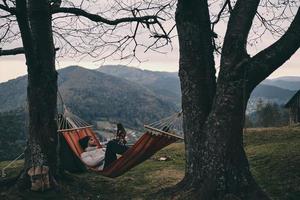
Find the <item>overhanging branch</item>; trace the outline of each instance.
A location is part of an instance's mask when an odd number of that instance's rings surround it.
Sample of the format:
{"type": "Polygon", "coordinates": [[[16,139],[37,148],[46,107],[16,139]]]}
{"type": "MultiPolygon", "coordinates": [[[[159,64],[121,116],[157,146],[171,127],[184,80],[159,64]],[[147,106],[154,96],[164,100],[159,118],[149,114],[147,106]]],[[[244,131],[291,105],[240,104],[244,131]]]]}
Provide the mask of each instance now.
{"type": "MultiPolygon", "coordinates": [[[[52,10],[52,14],[62,13],[66,13],[73,14],[77,16],[81,16],[89,19],[92,21],[97,22],[101,22],[110,25],[117,25],[121,23],[130,22],[138,22],[146,24],[156,24],[158,21],[158,16],[154,15],[150,15],[137,17],[126,17],[113,20],[110,20],[96,14],[92,14],[78,8],[70,8],[61,7],[57,8],[53,8],[52,10]]],[[[1,9],[10,13],[14,15],[16,14],[16,9],[11,7],[8,7],[4,5],[0,4],[0,9],[1,9]]]]}
{"type": "Polygon", "coordinates": [[[255,86],[257,84],[263,80],[282,65],[285,62],[300,48],[300,7],[293,21],[288,29],[284,35],[280,39],[270,46],[260,52],[253,57],[250,62],[251,62],[250,68],[248,69],[250,78],[255,86]]]}
{"type": "Polygon", "coordinates": [[[25,52],[23,47],[19,47],[19,48],[10,49],[4,50],[0,49],[0,56],[7,56],[11,55],[24,54],[25,52]]]}
{"type": "Polygon", "coordinates": [[[117,25],[121,23],[128,22],[138,22],[146,24],[153,24],[157,23],[158,19],[158,17],[154,15],[150,15],[138,17],[128,17],[111,20],[105,18],[101,16],[96,14],[92,14],[85,11],[81,9],[77,8],[66,8],[60,7],[62,8],[58,8],[52,9],[52,14],[62,13],[66,13],[73,14],[77,16],[80,16],[85,17],[95,22],[101,22],[110,25],[117,25]]]}
{"type": "MultiPolygon", "coordinates": [[[[8,56],[12,55],[25,54],[25,51],[23,47],[19,47],[17,48],[10,49],[4,50],[3,51],[0,47],[0,56],[8,56]]],[[[59,48],[55,48],[55,51],[59,50],[59,48]]]]}

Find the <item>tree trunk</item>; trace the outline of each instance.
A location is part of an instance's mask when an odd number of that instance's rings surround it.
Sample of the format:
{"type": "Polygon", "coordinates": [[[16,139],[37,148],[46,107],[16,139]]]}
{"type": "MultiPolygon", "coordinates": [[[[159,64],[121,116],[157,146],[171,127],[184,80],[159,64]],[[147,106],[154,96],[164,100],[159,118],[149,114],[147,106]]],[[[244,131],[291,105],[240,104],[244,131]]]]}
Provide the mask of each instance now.
{"type": "Polygon", "coordinates": [[[179,75],[180,76],[182,96],[183,122],[185,134],[186,170],[186,175],[185,180],[190,184],[189,176],[193,176],[199,167],[195,156],[193,155],[197,152],[195,148],[203,139],[202,130],[204,123],[210,111],[215,91],[215,73],[213,51],[210,28],[208,9],[205,1],[195,3],[195,2],[188,0],[182,0],[178,2],[176,14],[176,21],[178,33],[180,50],[179,75]]]}
{"type": "Polygon", "coordinates": [[[56,115],[57,91],[57,73],[55,69],[55,53],[52,34],[51,18],[49,1],[45,0],[28,0],[28,2],[17,0],[17,17],[22,37],[23,45],[25,50],[26,62],[28,69],[28,79],[27,96],[29,112],[29,133],[26,151],[25,152],[25,173],[30,167],[37,166],[41,166],[46,165],[50,167],[50,174],[56,176],[57,160],[57,155],[56,151],[57,143],[57,127],[55,119],[56,115]]]}
{"type": "Polygon", "coordinates": [[[244,80],[246,75],[245,71],[247,63],[247,54],[241,54],[225,65],[232,65],[221,68],[217,88],[215,81],[215,70],[213,54],[212,37],[210,26],[210,21],[207,1],[179,0],[176,13],[176,22],[178,33],[180,48],[180,77],[182,93],[182,98],[183,120],[185,136],[186,168],[184,180],[177,185],[178,196],[184,199],[199,199],[203,200],[222,199],[226,198],[231,199],[237,198],[244,199],[268,199],[264,193],[259,188],[251,175],[247,158],[243,146],[243,136],[244,114],[248,99],[253,88],[246,88],[244,80]]]}
{"type": "Polygon", "coordinates": [[[243,146],[243,136],[244,114],[250,93],[245,92],[245,85],[242,74],[236,78],[232,77],[230,73],[227,73],[226,76],[219,77],[215,100],[210,114],[204,128],[203,133],[205,140],[196,146],[198,153],[194,155],[197,159],[199,169],[193,177],[197,177],[198,184],[200,195],[205,199],[219,199],[236,197],[242,199],[268,199],[266,195],[262,192],[256,183],[250,172],[248,161],[243,146]]]}

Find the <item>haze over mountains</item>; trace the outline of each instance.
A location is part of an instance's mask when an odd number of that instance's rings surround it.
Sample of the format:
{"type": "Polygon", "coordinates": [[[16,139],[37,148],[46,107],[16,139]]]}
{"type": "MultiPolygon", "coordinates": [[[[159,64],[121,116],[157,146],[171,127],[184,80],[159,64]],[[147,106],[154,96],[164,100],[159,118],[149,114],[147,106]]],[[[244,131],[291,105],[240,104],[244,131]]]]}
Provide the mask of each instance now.
{"type": "MultiPolygon", "coordinates": [[[[118,65],[105,65],[96,70],[91,70],[75,66],[65,68],[59,71],[59,89],[67,106],[74,112],[88,121],[106,120],[109,121],[120,121],[131,127],[136,127],[141,126],[145,123],[153,122],[174,112],[180,110],[180,104],[181,96],[179,79],[177,73],[163,72],[156,72],[118,65]]],[[[276,102],[280,104],[286,103],[291,96],[300,88],[300,77],[282,77],[276,79],[266,80],[255,89],[251,96],[250,103],[251,110],[255,108],[255,102],[259,99],[276,102]]],[[[26,102],[26,93],[27,77],[23,76],[13,80],[0,84],[0,112],[12,110],[24,106],[26,102]]]]}
{"type": "MultiPolygon", "coordinates": [[[[166,96],[167,95],[170,99],[171,94],[173,94],[174,100],[180,104],[181,93],[179,80],[177,72],[169,73],[171,72],[155,72],[147,70],[143,70],[136,68],[129,67],[122,65],[105,65],[97,69],[99,71],[135,82],[144,86],[150,88],[162,96],[166,96]]],[[[251,96],[249,104],[253,106],[258,99],[260,99],[266,102],[275,102],[279,104],[285,104],[291,97],[296,91],[300,89],[300,77],[292,76],[287,76],[274,79],[267,79],[260,84],[253,92],[251,96]]],[[[251,110],[254,108],[250,108],[251,110]]]]}
{"type": "Polygon", "coordinates": [[[284,89],[293,90],[299,90],[300,88],[300,77],[290,76],[285,76],[287,77],[282,77],[274,79],[267,79],[262,82],[262,84],[269,85],[271,85],[279,87],[284,89]]]}

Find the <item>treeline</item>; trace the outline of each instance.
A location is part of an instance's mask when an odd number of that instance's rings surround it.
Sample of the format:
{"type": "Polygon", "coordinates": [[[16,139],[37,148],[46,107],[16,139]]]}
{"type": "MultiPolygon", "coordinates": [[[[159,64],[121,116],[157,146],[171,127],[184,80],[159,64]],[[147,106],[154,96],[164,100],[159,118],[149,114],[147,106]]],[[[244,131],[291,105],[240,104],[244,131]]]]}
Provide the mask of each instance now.
{"type": "Polygon", "coordinates": [[[289,115],[288,110],[283,107],[283,105],[279,105],[276,103],[270,103],[272,102],[265,103],[261,100],[259,100],[257,104],[256,111],[246,116],[245,126],[248,127],[276,127],[287,126],[289,123],[289,115]]]}
{"type": "Polygon", "coordinates": [[[25,130],[27,130],[25,121],[25,115],[23,111],[22,110],[18,110],[16,111],[7,112],[3,113],[0,113],[0,161],[9,160],[11,160],[15,158],[21,153],[24,151],[25,143],[25,139],[26,135],[25,130]]]}

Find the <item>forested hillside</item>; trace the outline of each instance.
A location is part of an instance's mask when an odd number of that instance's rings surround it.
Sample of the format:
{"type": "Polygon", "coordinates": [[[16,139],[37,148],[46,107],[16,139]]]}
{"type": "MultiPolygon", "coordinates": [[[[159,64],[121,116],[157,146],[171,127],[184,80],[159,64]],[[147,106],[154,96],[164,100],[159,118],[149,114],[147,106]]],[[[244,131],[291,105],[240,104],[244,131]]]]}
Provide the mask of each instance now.
{"type": "Polygon", "coordinates": [[[5,160],[12,160],[24,150],[25,144],[26,119],[25,118],[24,112],[20,110],[15,110],[14,112],[10,112],[0,113],[0,161],[5,160]]]}
{"type": "MultiPolygon", "coordinates": [[[[141,129],[144,123],[152,122],[162,118],[180,110],[180,85],[177,73],[163,72],[156,72],[118,65],[116,66],[111,65],[103,66],[96,70],[90,70],[75,66],[67,67],[59,71],[59,79],[58,77],[59,90],[63,98],[64,103],[68,106],[70,110],[85,120],[93,124],[99,121],[121,122],[127,127],[135,129],[141,129]]],[[[20,152],[22,151],[25,135],[24,109],[26,104],[26,95],[27,75],[4,83],[0,84],[0,117],[1,155],[0,160],[7,159],[11,159],[20,152]]],[[[269,85],[259,85],[253,92],[248,105],[249,114],[247,118],[247,127],[262,127],[287,125],[288,117],[286,112],[281,105],[285,103],[295,92],[295,91],[269,85]],[[259,106],[262,110],[256,112],[259,106]]],[[[297,85],[298,78],[279,80],[287,81],[291,84],[297,85]]],[[[266,80],[270,84],[275,81],[266,80]]],[[[61,105],[60,99],[58,104],[61,105]]]]}
{"type": "Polygon", "coordinates": [[[160,72],[156,71],[144,70],[138,68],[130,67],[122,65],[105,65],[98,68],[98,71],[114,76],[128,80],[145,87],[153,91],[159,97],[175,103],[179,107],[181,107],[180,102],[181,104],[181,93],[179,77],[177,72],[160,72]]]}
{"type": "MultiPolygon", "coordinates": [[[[59,70],[59,90],[63,98],[64,103],[69,107],[71,111],[88,121],[92,123],[93,121],[104,120],[124,123],[126,126],[134,128],[142,127],[144,123],[152,122],[169,115],[178,110],[178,107],[175,102],[157,96],[152,90],[130,81],[96,71],[74,66],[59,70]]],[[[17,108],[23,107],[26,103],[26,93],[27,77],[23,76],[14,80],[9,81],[0,85],[0,90],[1,94],[0,101],[0,111],[11,111],[17,108]]]]}

